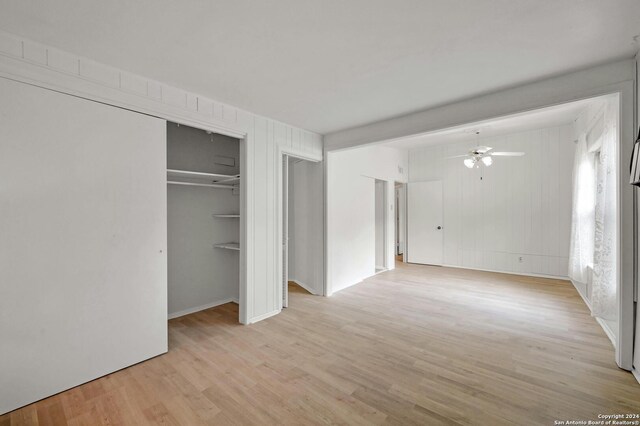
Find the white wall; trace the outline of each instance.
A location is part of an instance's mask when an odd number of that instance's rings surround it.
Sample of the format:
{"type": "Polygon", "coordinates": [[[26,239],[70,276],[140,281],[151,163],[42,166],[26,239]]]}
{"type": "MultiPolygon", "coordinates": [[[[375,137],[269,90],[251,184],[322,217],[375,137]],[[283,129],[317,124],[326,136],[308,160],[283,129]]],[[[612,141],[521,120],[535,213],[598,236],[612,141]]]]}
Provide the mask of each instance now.
{"type": "Polygon", "coordinates": [[[324,295],[324,239],[323,164],[292,159],[289,170],[289,280],[294,281],[313,294],[324,295]]]}
{"type": "Polygon", "coordinates": [[[574,149],[572,125],[561,126],[497,137],[429,147],[410,151],[409,170],[410,182],[443,180],[444,238],[444,265],[508,272],[566,277],[569,248],[572,187],[571,182],[574,149]],[[492,147],[497,151],[522,151],[527,154],[522,157],[495,157],[493,166],[469,170],[462,163],[463,158],[449,159],[445,157],[464,154],[478,143],[492,147]]]}
{"type": "MultiPolygon", "coordinates": [[[[327,290],[329,295],[359,282],[375,273],[375,198],[374,193],[375,179],[384,180],[387,187],[385,205],[388,212],[387,219],[387,229],[393,230],[394,204],[393,196],[394,181],[406,182],[407,177],[406,173],[408,161],[406,152],[392,148],[378,146],[326,153],[326,217],[327,229],[326,236],[327,290]]],[[[388,232],[386,242],[389,269],[393,267],[395,237],[393,232],[388,232]]]]}
{"type": "MultiPolygon", "coordinates": [[[[229,190],[177,185],[167,185],[168,235],[168,310],[170,318],[176,317],[231,301],[239,301],[239,252],[213,248],[214,243],[239,242],[239,220],[234,218],[213,218],[213,214],[236,214],[240,212],[240,196],[229,190]]],[[[207,135],[204,131],[185,126],[167,123],[167,168],[233,175],[239,174],[239,140],[227,136],[215,134],[207,135]],[[215,164],[215,155],[235,159],[235,167],[215,164]]]]}
{"type": "Polygon", "coordinates": [[[0,76],[91,99],[192,126],[212,130],[226,135],[245,139],[243,177],[241,198],[246,214],[241,220],[241,243],[244,248],[240,261],[242,266],[240,297],[240,314],[242,322],[251,323],[279,313],[281,304],[281,280],[282,274],[280,209],[279,200],[281,176],[280,154],[283,150],[305,157],[322,160],[323,141],[320,135],[287,125],[175,87],[118,69],[66,52],[0,31],[0,76]]]}
{"type": "Polygon", "coordinates": [[[0,258],[0,414],[160,354],[167,351],[167,238],[165,121],[159,119],[0,78],[0,258]]]}

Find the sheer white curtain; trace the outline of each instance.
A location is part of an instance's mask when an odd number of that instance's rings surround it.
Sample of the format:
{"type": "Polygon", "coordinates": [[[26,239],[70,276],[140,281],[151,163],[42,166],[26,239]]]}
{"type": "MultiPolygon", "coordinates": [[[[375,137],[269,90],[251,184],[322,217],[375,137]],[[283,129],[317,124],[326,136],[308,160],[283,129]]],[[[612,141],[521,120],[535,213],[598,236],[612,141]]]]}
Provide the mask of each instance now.
{"type": "Polygon", "coordinates": [[[595,173],[595,155],[589,152],[586,139],[586,134],[582,134],[577,143],[574,160],[573,177],[573,194],[571,232],[569,263],[569,276],[572,280],[586,285],[588,281],[588,267],[593,266],[595,235],[595,196],[596,192],[595,185],[596,180],[595,173]]]}
{"type": "Polygon", "coordinates": [[[618,108],[614,101],[605,105],[603,115],[603,130],[601,136],[595,140],[587,140],[587,134],[580,135],[576,148],[573,175],[573,197],[571,239],[569,262],[569,277],[574,281],[584,284],[588,283],[589,266],[594,269],[591,283],[591,303],[592,315],[606,319],[617,320],[617,304],[616,300],[617,282],[617,272],[616,268],[617,248],[616,231],[617,223],[616,164],[618,108]]]}
{"type": "Polygon", "coordinates": [[[612,102],[605,105],[604,114],[604,127],[599,146],[599,154],[597,158],[595,220],[594,265],[592,288],[592,315],[612,320],[617,320],[617,305],[616,301],[617,281],[617,242],[616,235],[617,221],[616,166],[617,144],[617,123],[618,117],[616,105],[612,102]]]}

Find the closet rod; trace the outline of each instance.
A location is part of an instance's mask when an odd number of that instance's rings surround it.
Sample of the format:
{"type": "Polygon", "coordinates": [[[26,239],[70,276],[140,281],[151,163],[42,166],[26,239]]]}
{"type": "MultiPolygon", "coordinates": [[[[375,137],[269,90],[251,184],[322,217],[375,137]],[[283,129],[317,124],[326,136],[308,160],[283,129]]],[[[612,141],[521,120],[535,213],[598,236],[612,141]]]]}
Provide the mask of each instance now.
{"type": "Polygon", "coordinates": [[[239,178],[239,175],[230,175],[191,171],[174,169],[167,169],[167,176],[190,178],[203,178],[219,180],[225,180],[239,178]]]}
{"type": "Polygon", "coordinates": [[[232,183],[240,180],[240,175],[237,175],[224,179],[216,181],[216,183],[232,183]]]}
{"type": "Polygon", "coordinates": [[[167,181],[167,184],[179,185],[192,186],[209,187],[214,188],[225,189],[229,189],[233,190],[234,186],[229,185],[217,184],[194,183],[193,182],[167,181]]]}
{"type": "Polygon", "coordinates": [[[231,250],[239,251],[240,247],[239,243],[231,242],[228,243],[214,244],[214,248],[217,248],[231,250]]]}

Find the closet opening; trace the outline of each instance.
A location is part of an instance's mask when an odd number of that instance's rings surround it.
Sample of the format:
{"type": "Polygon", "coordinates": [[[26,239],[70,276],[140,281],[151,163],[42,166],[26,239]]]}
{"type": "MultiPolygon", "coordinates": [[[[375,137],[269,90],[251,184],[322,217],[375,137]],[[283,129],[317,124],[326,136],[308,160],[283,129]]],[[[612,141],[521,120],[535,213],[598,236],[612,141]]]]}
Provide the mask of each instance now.
{"type": "Polygon", "coordinates": [[[242,247],[240,243],[242,210],[244,204],[241,200],[241,140],[220,134],[167,121],[167,183],[168,299],[168,319],[175,318],[217,306],[227,304],[231,315],[239,317],[239,308],[242,247]]]}
{"type": "Polygon", "coordinates": [[[288,307],[290,302],[290,294],[303,295],[324,295],[323,266],[323,227],[324,223],[323,208],[323,172],[322,163],[284,154],[282,160],[282,216],[283,270],[282,303],[283,308],[288,307]]]}

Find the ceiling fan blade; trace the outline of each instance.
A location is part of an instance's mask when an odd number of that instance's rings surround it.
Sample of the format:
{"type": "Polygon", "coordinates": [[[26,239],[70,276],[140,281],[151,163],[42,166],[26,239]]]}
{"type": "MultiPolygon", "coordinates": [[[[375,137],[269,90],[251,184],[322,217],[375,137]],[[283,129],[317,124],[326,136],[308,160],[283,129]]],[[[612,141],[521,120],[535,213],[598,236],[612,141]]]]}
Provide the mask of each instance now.
{"type": "Polygon", "coordinates": [[[464,155],[460,155],[445,157],[445,159],[461,158],[470,156],[467,154],[462,154],[464,155]]]}
{"type": "Polygon", "coordinates": [[[523,156],[526,154],[523,152],[492,152],[491,155],[494,156],[523,156]]]}
{"type": "Polygon", "coordinates": [[[477,147],[471,150],[480,154],[486,154],[490,152],[493,148],[492,147],[484,146],[477,146],[477,147]]]}

